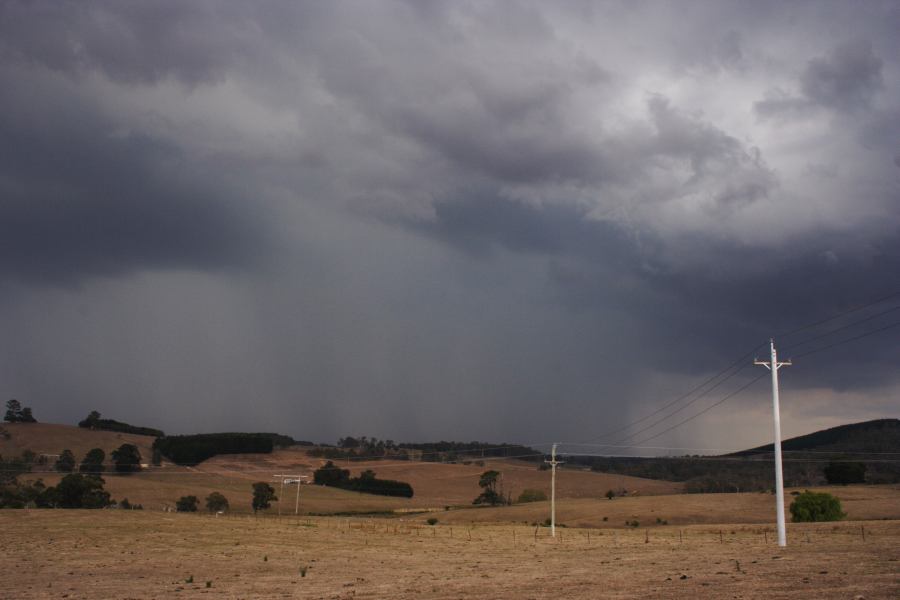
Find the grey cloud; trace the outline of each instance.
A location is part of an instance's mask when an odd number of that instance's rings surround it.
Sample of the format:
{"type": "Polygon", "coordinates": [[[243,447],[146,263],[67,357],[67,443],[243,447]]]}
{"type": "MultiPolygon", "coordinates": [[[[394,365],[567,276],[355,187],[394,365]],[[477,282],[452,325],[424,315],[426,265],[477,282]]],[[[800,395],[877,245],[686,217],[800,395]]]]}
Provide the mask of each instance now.
{"type": "Polygon", "coordinates": [[[802,96],[792,96],[777,88],[769,91],[767,98],[754,103],[754,109],[760,117],[797,117],[821,107],[845,113],[853,113],[870,107],[877,92],[883,88],[883,61],[875,54],[871,43],[867,41],[856,41],[837,46],[828,56],[815,58],[809,61],[799,78],[799,85],[802,96]]]}
{"type": "Polygon", "coordinates": [[[883,61],[874,54],[871,43],[866,41],[861,41],[840,45],[827,57],[814,59],[809,62],[801,78],[801,88],[806,97],[816,103],[826,107],[845,112],[851,112],[869,106],[875,94],[883,86],[882,71],[883,61]]]}

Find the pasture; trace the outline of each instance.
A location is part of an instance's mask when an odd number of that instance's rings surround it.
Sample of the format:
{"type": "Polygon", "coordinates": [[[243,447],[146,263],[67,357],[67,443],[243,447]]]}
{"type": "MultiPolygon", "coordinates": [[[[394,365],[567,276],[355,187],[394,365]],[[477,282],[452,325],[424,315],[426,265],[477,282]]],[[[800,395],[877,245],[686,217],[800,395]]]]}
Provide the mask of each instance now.
{"type": "Polygon", "coordinates": [[[900,521],[841,522],[825,524],[789,525],[789,547],[777,548],[769,525],[698,525],[612,530],[559,528],[557,539],[550,538],[548,528],[523,525],[441,524],[431,527],[418,521],[324,517],[222,516],[135,511],[0,510],[0,536],[4,550],[0,555],[0,598],[10,600],[112,598],[127,599],[176,598],[489,598],[774,598],[875,599],[900,598],[900,521]]]}

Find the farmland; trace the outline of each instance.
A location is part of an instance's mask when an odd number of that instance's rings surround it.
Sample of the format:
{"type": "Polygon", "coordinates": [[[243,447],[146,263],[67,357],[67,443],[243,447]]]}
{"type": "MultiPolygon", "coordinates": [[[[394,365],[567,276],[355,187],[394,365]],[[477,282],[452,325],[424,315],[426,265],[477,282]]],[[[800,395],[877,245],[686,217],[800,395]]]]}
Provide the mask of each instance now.
{"type": "MultiPolygon", "coordinates": [[[[370,468],[381,476],[411,482],[416,492],[412,499],[377,496],[312,485],[301,486],[300,516],[293,516],[296,488],[285,488],[281,502],[256,515],[250,514],[250,485],[256,481],[271,481],[273,473],[311,474],[323,461],[294,446],[267,454],[219,455],[193,468],[166,464],[131,475],[103,474],[113,498],[142,504],[145,510],[0,510],[0,567],[6,575],[0,582],[0,600],[67,598],[422,598],[686,598],[896,598],[900,591],[900,486],[888,484],[815,488],[838,496],[848,517],[837,523],[789,524],[787,549],[774,545],[774,497],[769,493],[683,494],[681,484],[567,468],[558,473],[557,536],[541,525],[551,511],[547,501],[492,507],[472,507],[480,472],[491,468],[501,473],[503,490],[514,499],[524,488],[549,492],[550,474],[533,463],[507,459],[438,464],[409,461],[341,462],[355,475],[370,468]],[[214,490],[226,495],[232,507],[222,516],[167,512],[181,495],[193,494],[202,499],[214,490]],[[607,490],[616,490],[614,499],[604,497],[607,490]]],[[[94,447],[114,448],[130,436],[58,426],[11,428],[3,447],[8,454],[24,448],[40,453],[69,445],[81,451],[94,447]]],[[[40,465],[21,478],[55,484],[61,476],[40,465]]],[[[787,489],[787,504],[801,490],[787,489]]],[[[145,452],[149,441],[133,436],[145,452]]]]}
{"type": "Polygon", "coordinates": [[[0,599],[87,598],[423,598],[491,597],[496,598],[855,598],[897,598],[900,592],[900,521],[789,525],[789,547],[776,547],[769,527],[754,525],[725,525],[606,530],[560,528],[556,539],[549,537],[549,529],[520,525],[428,525],[396,519],[292,518],[174,514],[151,511],[0,511],[2,541],[0,599]]]}

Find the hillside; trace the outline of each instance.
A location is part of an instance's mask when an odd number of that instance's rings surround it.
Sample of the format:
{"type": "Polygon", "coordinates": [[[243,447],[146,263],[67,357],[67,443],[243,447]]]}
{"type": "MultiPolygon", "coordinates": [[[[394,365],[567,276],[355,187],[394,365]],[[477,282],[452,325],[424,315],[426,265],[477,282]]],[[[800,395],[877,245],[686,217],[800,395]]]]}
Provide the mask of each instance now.
{"type": "MultiPolygon", "coordinates": [[[[900,419],[879,419],[870,421],[843,425],[788,439],[782,441],[782,451],[787,452],[828,452],[848,454],[869,453],[900,453],[900,419]]],[[[740,457],[771,453],[775,450],[773,444],[766,445],[726,455],[740,457]]]]}
{"type": "MultiPolygon", "coordinates": [[[[825,484],[824,469],[831,460],[857,461],[866,464],[866,482],[871,483],[900,483],[900,464],[893,459],[900,459],[900,422],[896,419],[882,419],[839,426],[782,441],[785,486],[812,486],[825,484]]],[[[622,474],[684,483],[687,492],[724,492],[765,491],[772,487],[773,445],[768,445],[720,456],[655,457],[651,458],[623,457],[567,456],[566,460],[571,464],[586,466],[601,472],[622,474]]]]}
{"type": "MultiPolygon", "coordinates": [[[[483,463],[439,463],[408,461],[342,461],[341,468],[349,468],[354,476],[364,469],[373,469],[379,477],[407,481],[416,489],[413,499],[383,497],[312,485],[300,486],[300,511],[304,514],[381,514],[428,511],[426,515],[411,517],[419,521],[435,514],[444,523],[544,521],[549,512],[549,501],[497,508],[474,508],[470,502],[480,492],[477,483],[480,474],[489,468],[501,471],[504,493],[509,492],[514,499],[526,488],[541,490],[550,495],[550,472],[539,470],[535,464],[513,459],[486,459],[483,463]]],[[[673,524],[730,522],[763,523],[770,521],[772,496],[765,494],[734,494],[725,499],[714,495],[683,495],[684,484],[569,467],[558,472],[557,500],[560,522],[573,526],[622,527],[625,520],[639,520],[642,524],[655,525],[658,518],[673,524]],[[609,502],[604,495],[609,489],[628,493],[609,502]]],[[[268,481],[281,493],[275,474],[311,475],[326,460],[309,455],[309,447],[294,446],[265,454],[219,455],[193,468],[168,464],[131,475],[104,473],[107,489],[117,501],[126,498],[150,511],[171,507],[180,496],[193,494],[202,500],[214,490],[227,496],[233,513],[250,513],[252,482],[268,481]]],[[[4,425],[9,437],[0,436],[0,452],[9,457],[27,449],[37,453],[54,453],[67,446],[79,457],[92,447],[100,447],[108,452],[126,442],[136,444],[144,455],[154,438],[49,424],[4,425]]],[[[900,492],[895,486],[829,488],[843,500],[851,519],[898,518],[897,505],[900,492]]],[[[36,465],[33,473],[21,477],[27,480],[41,478],[49,485],[55,485],[61,477],[49,468],[36,465]]],[[[280,509],[286,514],[292,514],[298,488],[285,488],[280,509]]],[[[276,514],[280,508],[277,502],[268,513],[276,514]]]]}
{"type": "Polygon", "coordinates": [[[150,461],[154,437],[109,431],[95,430],[66,425],[43,423],[3,423],[0,427],[6,434],[0,433],[0,455],[7,457],[19,455],[26,449],[37,454],[60,454],[64,448],[71,450],[78,462],[92,448],[101,448],[109,456],[112,451],[127,443],[137,446],[145,463],[150,461]]]}

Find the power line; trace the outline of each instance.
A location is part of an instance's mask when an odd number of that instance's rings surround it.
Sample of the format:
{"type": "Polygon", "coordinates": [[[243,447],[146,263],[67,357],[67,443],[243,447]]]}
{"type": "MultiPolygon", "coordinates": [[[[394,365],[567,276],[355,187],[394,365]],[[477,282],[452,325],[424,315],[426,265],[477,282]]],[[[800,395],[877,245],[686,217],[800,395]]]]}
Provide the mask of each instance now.
{"type": "Polygon", "coordinates": [[[799,347],[826,337],[838,332],[872,320],[889,313],[900,309],[900,305],[897,305],[875,314],[860,320],[852,322],[848,324],[838,328],[813,337],[788,347],[792,351],[799,347]]]}
{"type": "Polygon", "coordinates": [[[900,296],[900,289],[887,295],[865,304],[850,308],[834,316],[804,325],[793,330],[776,335],[776,339],[781,339],[837,319],[848,314],[862,310],[881,303],[895,297],[900,296]]]}
{"type": "Polygon", "coordinates": [[[866,333],[842,340],[825,346],[820,348],[816,349],[797,355],[797,358],[808,356],[831,348],[864,338],[895,327],[900,326],[900,322],[896,322],[886,326],[870,331],[866,333]]]}
{"type": "MultiPolygon", "coordinates": [[[[670,407],[688,398],[695,393],[720,377],[738,365],[742,363],[758,349],[764,344],[759,344],[727,366],[727,367],[707,379],[684,394],[667,403],[645,416],[629,423],[622,427],[612,430],[585,441],[595,441],[626,430],[656,415],[670,407]]],[[[738,373],[745,367],[742,367],[712,387],[680,409],[672,412],[670,416],[677,413],[698,400],[738,373]]],[[[627,438],[647,430],[669,417],[665,417],[649,427],[645,428],[626,437],[627,438]]]]}
{"type": "Polygon", "coordinates": [[[727,395],[720,400],[709,406],[692,416],[652,436],[634,443],[641,444],[653,440],[670,431],[682,425],[695,419],[740,393],[767,375],[765,372],[761,374],[733,392],[727,395]]]}

